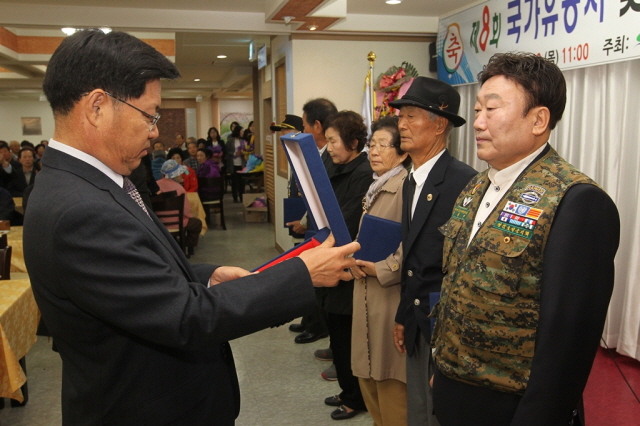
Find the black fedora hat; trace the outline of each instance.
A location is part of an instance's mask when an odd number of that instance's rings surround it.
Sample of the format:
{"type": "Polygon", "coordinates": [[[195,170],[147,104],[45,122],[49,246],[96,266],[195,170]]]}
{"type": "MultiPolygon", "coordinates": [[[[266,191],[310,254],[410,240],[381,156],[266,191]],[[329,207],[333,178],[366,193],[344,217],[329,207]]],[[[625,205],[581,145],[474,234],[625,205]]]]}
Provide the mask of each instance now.
{"type": "Polygon", "coordinates": [[[446,118],[453,123],[454,127],[458,127],[465,124],[466,120],[457,115],[460,103],[460,95],[451,85],[436,79],[419,76],[415,78],[405,95],[400,99],[395,100],[389,103],[391,107],[399,109],[403,106],[415,106],[429,111],[446,118]]]}
{"type": "Polygon", "coordinates": [[[283,129],[288,130],[294,130],[303,131],[303,122],[301,117],[294,115],[286,114],[283,122],[279,124],[275,124],[270,126],[270,130],[276,132],[283,130],[283,129]]]}

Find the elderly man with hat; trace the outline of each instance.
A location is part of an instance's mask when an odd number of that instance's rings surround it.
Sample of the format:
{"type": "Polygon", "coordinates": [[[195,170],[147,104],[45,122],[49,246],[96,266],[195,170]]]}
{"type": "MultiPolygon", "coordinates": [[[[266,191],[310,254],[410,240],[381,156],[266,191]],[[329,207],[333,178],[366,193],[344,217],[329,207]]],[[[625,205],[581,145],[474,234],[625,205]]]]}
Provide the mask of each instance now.
{"type": "MultiPolygon", "coordinates": [[[[185,166],[179,164],[174,160],[166,160],[160,169],[163,177],[156,182],[162,192],[167,192],[176,191],[177,195],[186,194],[186,191],[182,185],[184,174],[190,174],[185,166]]],[[[185,246],[187,247],[188,257],[193,254],[194,250],[198,243],[199,235],[202,229],[202,223],[200,219],[192,217],[191,208],[188,199],[185,195],[184,201],[183,220],[183,226],[185,233],[185,246]]]]}
{"type": "Polygon", "coordinates": [[[407,410],[409,426],[439,425],[434,415],[429,381],[432,367],[431,350],[429,344],[431,334],[429,314],[430,310],[429,295],[439,292],[444,274],[442,268],[443,236],[438,230],[449,218],[458,194],[476,173],[474,169],[452,157],[446,148],[448,136],[453,128],[464,125],[466,120],[458,115],[460,96],[454,88],[439,80],[417,76],[403,98],[389,103],[392,107],[400,109],[399,127],[402,150],[409,153],[413,164],[409,178],[405,180],[403,191],[402,230],[402,248],[403,254],[401,299],[397,310],[394,340],[398,351],[407,353],[407,410]]]}

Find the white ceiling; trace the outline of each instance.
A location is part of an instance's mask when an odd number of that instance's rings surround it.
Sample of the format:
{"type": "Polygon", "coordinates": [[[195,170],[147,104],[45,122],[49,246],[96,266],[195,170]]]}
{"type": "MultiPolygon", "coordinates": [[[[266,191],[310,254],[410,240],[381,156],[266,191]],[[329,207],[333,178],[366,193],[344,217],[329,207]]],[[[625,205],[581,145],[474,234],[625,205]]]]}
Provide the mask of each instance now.
{"type": "MultiPolygon", "coordinates": [[[[271,36],[295,33],[299,25],[286,25],[281,21],[269,20],[267,14],[273,15],[288,0],[108,0],[0,0],[0,26],[20,35],[63,35],[58,29],[63,26],[82,27],[107,25],[115,29],[131,32],[140,37],[157,38],[175,38],[176,46],[175,62],[182,74],[182,80],[165,87],[162,97],[185,98],[215,96],[220,98],[251,97],[252,68],[257,64],[248,60],[249,42],[254,41],[257,45],[268,44],[271,36]],[[227,54],[227,59],[216,59],[217,54],[227,54]]],[[[436,35],[437,18],[478,2],[466,0],[404,0],[402,4],[393,6],[385,4],[384,0],[327,0],[322,5],[337,6],[346,4],[346,15],[339,22],[321,33],[348,34],[400,34],[412,36],[436,35]],[[366,23],[364,32],[361,26],[366,23]]],[[[49,55],[10,56],[0,49],[0,67],[14,71],[11,75],[0,73],[0,99],[37,99],[41,93],[41,82],[49,55]]]]}

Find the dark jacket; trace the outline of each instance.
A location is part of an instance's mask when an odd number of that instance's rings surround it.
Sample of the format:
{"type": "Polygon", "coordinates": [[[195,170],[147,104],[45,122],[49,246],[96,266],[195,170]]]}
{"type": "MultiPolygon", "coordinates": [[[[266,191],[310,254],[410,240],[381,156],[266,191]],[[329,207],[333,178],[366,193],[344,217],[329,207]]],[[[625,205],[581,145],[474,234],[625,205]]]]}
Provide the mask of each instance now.
{"type": "Polygon", "coordinates": [[[62,406],[64,425],[87,425],[152,426],[233,425],[239,409],[238,383],[228,341],[305,314],[314,307],[315,299],[310,277],[301,259],[291,259],[260,273],[207,288],[207,281],[216,267],[212,265],[191,265],[171,235],[151,211],[149,217],[128,194],[108,177],[87,163],[49,147],[44,154],[42,175],[30,198],[24,230],[24,254],[35,298],[63,361],[62,406]]]}
{"type": "Polygon", "coordinates": [[[449,220],[455,202],[459,194],[469,181],[477,172],[469,166],[452,157],[446,150],[433,167],[423,187],[410,225],[405,219],[409,210],[407,188],[409,179],[405,180],[403,191],[403,216],[402,231],[403,259],[401,290],[401,298],[396,317],[396,322],[405,326],[404,339],[408,355],[412,355],[419,332],[423,334],[428,343],[430,339],[430,321],[428,317],[430,311],[429,293],[440,291],[443,277],[442,264],[443,245],[444,237],[438,228],[449,220]]]}
{"type": "MultiPolygon", "coordinates": [[[[357,234],[362,213],[362,200],[373,180],[373,172],[370,166],[367,154],[363,152],[348,164],[336,166],[330,179],[331,183],[350,235],[353,241],[357,234]]],[[[349,281],[340,281],[337,287],[327,288],[323,300],[323,306],[327,312],[351,316],[353,300],[353,280],[349,281]]]]}

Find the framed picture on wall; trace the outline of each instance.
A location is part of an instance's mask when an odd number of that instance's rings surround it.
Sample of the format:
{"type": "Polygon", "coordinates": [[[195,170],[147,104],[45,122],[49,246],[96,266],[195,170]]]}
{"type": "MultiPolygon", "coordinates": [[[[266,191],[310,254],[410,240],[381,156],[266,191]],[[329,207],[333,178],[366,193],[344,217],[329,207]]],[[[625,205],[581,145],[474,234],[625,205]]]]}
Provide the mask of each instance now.
{"type": "Polygon", "coordinates": [[[22,135],[42,135],[42,126],[40,117],[21,117],[22,131],[22,135]]]}

